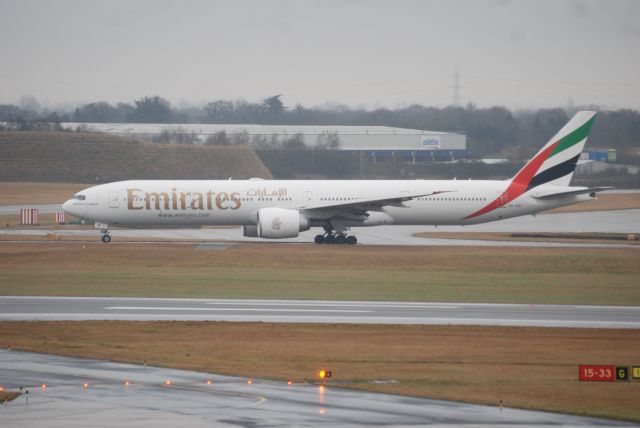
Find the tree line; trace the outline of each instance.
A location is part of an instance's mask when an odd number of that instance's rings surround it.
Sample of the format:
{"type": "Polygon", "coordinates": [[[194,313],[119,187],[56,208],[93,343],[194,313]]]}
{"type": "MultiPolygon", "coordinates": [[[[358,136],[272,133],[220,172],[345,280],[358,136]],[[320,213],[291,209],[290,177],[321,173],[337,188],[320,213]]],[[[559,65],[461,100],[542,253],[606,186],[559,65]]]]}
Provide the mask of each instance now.
{"type": "MultiPolygon", "coordinates": [[[[51,129],[61,122],[97,123],[157,123],[176,124],[181,123],[226,124],[331,125],[387,126],[447,132],[459,132],[467,135],[468,147],[477,157],[494,155],[514,159],[527,158],[551,137],[578,109],[555,108],[512,111],[503,107],[478,108],[472,104],[462,107],[451,106],[442,108],[417,105],[395,109],[384,108],[369,110],[339,106],[332,108],[310,108],[300,105],[286,107],[282,100],[282,94],[277,94],[256,102],[223,100],[212,101],[200,107],[175,107],[167,100],[159,96],[144,97],[129,103],[94,102],[82,105],[70,111],[46,111],[28,106],[0,105],[0,122],[9,122],[14,129],[51,129]]],[[[612,111],[603,111],[597,116],[588,145],[592,148],[617,149],[619,161],[640,164],[640,111],[624,109],[612,111]]],[[[219,135],[209,136],[209,144],[243,143],[242,136],[219,135]]],[[[160,135],[157,140],[170,141],[170,135],[160,135]]],[[[262,147],[268,146],[269,141],[259,141],[262,147]]],[[[199,142],[188,138],[183,143],[199,142]]],[[[597,105],[586,107],[598,110],[597,105]]]]}

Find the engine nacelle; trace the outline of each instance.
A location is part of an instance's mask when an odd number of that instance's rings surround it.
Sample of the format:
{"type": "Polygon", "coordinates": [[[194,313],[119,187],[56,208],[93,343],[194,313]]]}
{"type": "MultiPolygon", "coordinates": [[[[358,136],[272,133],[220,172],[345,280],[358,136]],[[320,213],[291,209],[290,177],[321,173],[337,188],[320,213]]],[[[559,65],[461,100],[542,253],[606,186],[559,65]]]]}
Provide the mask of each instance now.
{"type": "Polygon", "coordinates": [[[257,226],[246,226],[242,229],[247,237],[247,233],[253,233],[253,227],[256,227],[255,232],[257,237],[272,239],[291,238],[297,237],[301,231],[310,229],[309,219],[297,210],[278,208],[263,208],[258,211],[257,226]]]}

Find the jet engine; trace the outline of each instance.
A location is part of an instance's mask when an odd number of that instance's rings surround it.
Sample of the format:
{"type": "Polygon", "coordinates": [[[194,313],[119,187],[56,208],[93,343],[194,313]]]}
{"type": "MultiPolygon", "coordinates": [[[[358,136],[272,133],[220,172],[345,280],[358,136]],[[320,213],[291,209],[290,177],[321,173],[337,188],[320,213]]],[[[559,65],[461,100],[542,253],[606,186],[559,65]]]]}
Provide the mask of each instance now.
{"type": "Polygon", "coordinates": [[[258,237],[272,239],[290,238],[297,237],[301,231],[310,229],[309,219],[297,210],[278,208],[264,208],[258,210],[257,221],[256,225],[243,226],[243,235],[249,237],[258,237]]]}

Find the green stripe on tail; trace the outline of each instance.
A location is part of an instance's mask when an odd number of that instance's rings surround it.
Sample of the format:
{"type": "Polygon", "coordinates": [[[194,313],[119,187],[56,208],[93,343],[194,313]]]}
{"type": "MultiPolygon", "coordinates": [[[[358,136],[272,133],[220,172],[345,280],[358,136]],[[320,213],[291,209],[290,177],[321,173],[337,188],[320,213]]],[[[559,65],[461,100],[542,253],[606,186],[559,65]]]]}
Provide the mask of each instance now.
{"type": "Polygon", "coordinates": [[[595,116],[593,117],[583,124],[583,125],[561,139],[549,157],[551,157],[567,149],[583,140],[587,137],[594,122],[595,116]]]}

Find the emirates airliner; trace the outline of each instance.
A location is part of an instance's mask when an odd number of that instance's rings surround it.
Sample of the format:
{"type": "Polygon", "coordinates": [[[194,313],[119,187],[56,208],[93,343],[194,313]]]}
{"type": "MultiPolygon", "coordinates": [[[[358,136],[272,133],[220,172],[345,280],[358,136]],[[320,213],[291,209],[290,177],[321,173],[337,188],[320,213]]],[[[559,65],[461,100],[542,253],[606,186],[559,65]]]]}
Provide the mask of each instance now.
{"type": "Polygon", "coordinates": [[[608,189],[604,187],[591,188],[570,186],[571,179],[595,117],[595,112],[581,110],[510,180],[281,180],[136,180],[107,183],[83,190],[64,203],[63,208],[69,214],[94,223],[102,232],[102,241],[110,242],[109,226],[143,227],[147,226],[166,227],[192,225],[241,225],[244,236],[273,239],[298,237],[299,233],[315,227],[324,231],[314,237],[317,244],[357,244],[357,238],[347,233],[353,228],[383,225],[469,225],[526,215],[595,198],[597,192],[608,189]]]}

